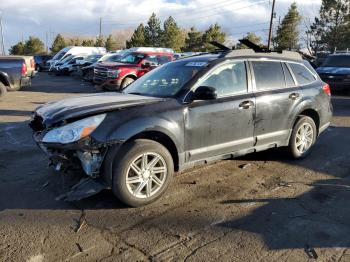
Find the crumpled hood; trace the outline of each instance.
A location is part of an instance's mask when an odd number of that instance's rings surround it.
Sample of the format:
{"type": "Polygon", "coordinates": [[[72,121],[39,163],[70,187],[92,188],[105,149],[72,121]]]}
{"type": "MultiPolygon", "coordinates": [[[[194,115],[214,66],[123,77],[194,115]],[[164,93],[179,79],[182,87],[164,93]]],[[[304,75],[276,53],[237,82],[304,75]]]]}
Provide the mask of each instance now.
{"type": "Polygon", "coordinates": [[[152,97],[110,92],[105,93],[102,93],[80,96],[52,102],[46,104],[37,108],[35,112],[43,118],[43,123],[46,125],[50,125],[54,123],[60,122],[60,121],[87,115],[92,115],[123,108],[163,101],[165,99],[152,97]]]}
{"type": "Polygon", "coordinates": [[[315,71],[320,74],[326,74],[343,75],[350,75],[350,68],[344,67],[320,67],[315,71]]]}

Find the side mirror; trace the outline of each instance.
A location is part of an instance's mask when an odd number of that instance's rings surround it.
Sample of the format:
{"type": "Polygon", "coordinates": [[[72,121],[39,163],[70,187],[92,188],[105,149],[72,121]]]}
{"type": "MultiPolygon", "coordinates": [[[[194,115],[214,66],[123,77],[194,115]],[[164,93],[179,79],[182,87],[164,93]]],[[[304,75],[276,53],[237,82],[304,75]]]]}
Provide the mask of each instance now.
{"type": "Polygon", "coordinates": [[[217,93],[215,88],[207,86],[201,86],[197,88],[193,95],[193,99],[191,100],[213,100],[217,98],[217,93]]]}

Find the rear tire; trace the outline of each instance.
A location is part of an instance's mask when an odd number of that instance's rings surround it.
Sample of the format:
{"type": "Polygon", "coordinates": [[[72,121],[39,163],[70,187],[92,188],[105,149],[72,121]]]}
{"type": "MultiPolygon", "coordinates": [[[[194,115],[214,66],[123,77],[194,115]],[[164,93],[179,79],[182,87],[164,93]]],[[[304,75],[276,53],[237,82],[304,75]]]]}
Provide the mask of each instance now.
{"type": "Polygon", "coordinates": [[[114,157],[114,161],[112,173],[112,190],[118,199],[127,205],[134,207],[146,205],[158,199],[166,190],[173,179],[174,167],[173,160],[170,153],[163,145],[151,140],[140,139],[129,142],[121,148],[121,150],[114,157]]]}
{"type": "Polygon", "coordinates": [[[7,92],[7,90],[6,86],[2,83],[0,81],[0,98],[4,97],[7,92]]]}
{"type": "Polygon", "coordinates": [[[296,159],[301,159],[305,157],[310,154],[311,150],[317,139],[317,130],[316,125],[313,119],[307,116],[301,116],[297,121],[293,129],[290,139],[289,146],[289,150],[292,157],[296,159]]]}

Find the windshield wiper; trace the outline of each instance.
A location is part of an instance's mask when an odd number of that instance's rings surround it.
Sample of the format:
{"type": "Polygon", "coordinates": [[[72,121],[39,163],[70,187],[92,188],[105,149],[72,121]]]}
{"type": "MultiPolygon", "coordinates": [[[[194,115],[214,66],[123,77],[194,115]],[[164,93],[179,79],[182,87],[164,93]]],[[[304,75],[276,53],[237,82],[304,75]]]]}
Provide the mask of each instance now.
{"type": "Polygon", "coordinates": [[[137,92],[131,92],[126,94],[140,95],[145,95],[143,93],[137,92]]]}

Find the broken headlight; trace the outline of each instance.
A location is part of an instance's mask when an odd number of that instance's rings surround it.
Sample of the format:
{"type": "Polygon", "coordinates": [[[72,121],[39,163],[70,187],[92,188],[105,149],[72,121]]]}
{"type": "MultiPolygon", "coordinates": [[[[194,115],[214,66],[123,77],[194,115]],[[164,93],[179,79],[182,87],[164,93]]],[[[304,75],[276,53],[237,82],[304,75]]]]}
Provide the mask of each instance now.
{"type": "Polygon", "coordinates": [[[91,134],[99,125],[105,118],[106,114],[102,114],[82,119],[71,123],[64,126],[53,129],[46,133],[43,139],[43,142],[50,143],[58,143],[65,144],[77,141],[91,134]]]}

